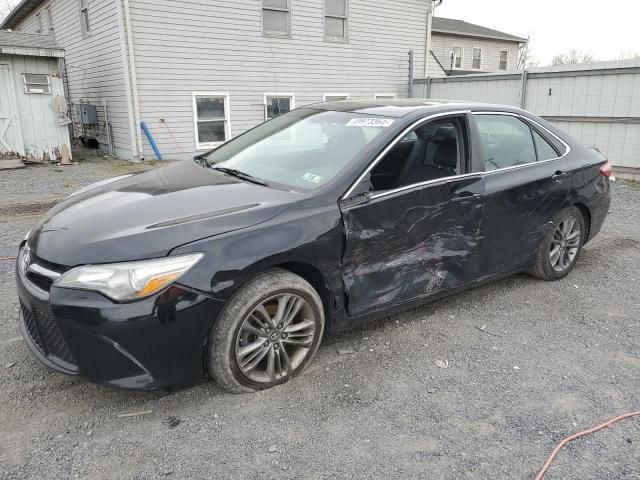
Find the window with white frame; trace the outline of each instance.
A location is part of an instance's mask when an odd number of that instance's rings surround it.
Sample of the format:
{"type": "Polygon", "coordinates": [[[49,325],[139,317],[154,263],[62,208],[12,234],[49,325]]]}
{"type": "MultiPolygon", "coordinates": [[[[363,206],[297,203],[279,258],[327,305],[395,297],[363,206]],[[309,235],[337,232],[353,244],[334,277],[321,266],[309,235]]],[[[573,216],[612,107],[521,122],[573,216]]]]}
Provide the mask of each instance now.
{"type": "Polygon", "coordinates": [[[198,92],[193,94],[193,101],[194,121],[196,141],[196,149],[214,148],[222,144],[230,138],[230,124],[229,95],[225,93],[200,93],[198,92]]]}
{"type": "Polygon", "coordinates": [[[279,94],[281,93],[265,93],[264,96],[265,120],[270,120],[279,116],[287,113],[294,109],[295,109],[295,96],[291,93],[279,94]]]}
{"type": "Polygon", "coordinates": [[[386,99],[396,99],[398,95],[394,94],[375,94],[375,99],[385,100],[386,99]]]}
{"type": "Polygon", "coordinates": [[[81,27],[81,31],[84,38],[89,35],[91,31],[90,19],[89,14],[89,0],[79,0],[80,21],[81,27]]]}
{"type": "Polygon", "coordinates": [[[42,15],[41,13],[37,13],[35,17],[37,29],[36,28],[36,33],[42,33],[44,29],[42,17],[42,15]]]}
{"type": "Polygon", "coordinates": [[[52,10],[51,6],[50,5],[46,7],[45,6],[45,11],[47,18],[49,32],[53,33],[54,31],[53,17],[52,10]]]}
{"type": "Polygon", "coordinates": [[[331,41],[346,41],[348,37],[348,0],[325,0],[325,39],[331,41]]]}
{"type": "Polygon", "coordinates": [[[462,69],[463,63],[463,48],[460,46],[454,46],[452,50],[452,68],[455,69],[462,69]]]}
{"type": "Polygon", "coordinates": [[[323,101],[327,102],[338,101],[347,100],[350,98],[349,93],[324,93],[323,96],[323,101]]]}
{"type": "Polygon", "coordinates": [[[508,68],[508,54],[509,54],[508,50],[501,50],[500,53],[499,69],[501,70],[505,70],[505,72],[508,68]]]}
{"type": "Polygon", "coordinates": [[[480,70],[482,67],[482,49],[478,47],[474,47],[473,50],[473,56],[472,69],[480,70]]]}
{"type": "Polygon", "coordinates": [[[24,73],[23,78],[25,89],[25,93],[30,94],[51,94],[51,88],[50,79],[49,75],[43,74],[36,74],[24,73]]]}
{"type": "Polygon", "coordinates": [[[290,11],[290,0],[262,0],[263,33],[266,35],[283,36],[289,36],[291,32],[290,11]]]}

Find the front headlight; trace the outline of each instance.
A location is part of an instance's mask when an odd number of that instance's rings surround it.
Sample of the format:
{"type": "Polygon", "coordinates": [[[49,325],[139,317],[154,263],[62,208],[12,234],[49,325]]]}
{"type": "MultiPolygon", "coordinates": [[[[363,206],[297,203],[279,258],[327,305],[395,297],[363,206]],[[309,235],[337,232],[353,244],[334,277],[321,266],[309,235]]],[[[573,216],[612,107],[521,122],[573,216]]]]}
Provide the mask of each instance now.
{"type": "Polygon", "coordinates": [[[144,298],[158,292],[178,279],[194,266],[205,256],[202,252],[187,255],[142,261],[131,262],[118,264],[92,265],[77,267],[64,274],[54,283],[55,287],[88,290],[98,292],[116,301],[126,301],[144,298]]]}

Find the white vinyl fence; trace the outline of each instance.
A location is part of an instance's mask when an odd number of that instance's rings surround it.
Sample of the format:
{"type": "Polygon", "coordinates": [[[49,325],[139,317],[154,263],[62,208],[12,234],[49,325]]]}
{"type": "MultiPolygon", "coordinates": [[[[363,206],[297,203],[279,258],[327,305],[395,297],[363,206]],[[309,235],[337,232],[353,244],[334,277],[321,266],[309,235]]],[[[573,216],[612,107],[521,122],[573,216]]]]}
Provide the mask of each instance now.
{"type": "Polygon", "coordinates": [[[414,87],[414,97],[506,104],[523,108],[544,118],[584,144],[597,147],[608,157],[619,173],[640,174],[640,60],[628,60],[532,69],[524,72],[499,74],[482,74],[422,80],[415,80],[414,87]]]}

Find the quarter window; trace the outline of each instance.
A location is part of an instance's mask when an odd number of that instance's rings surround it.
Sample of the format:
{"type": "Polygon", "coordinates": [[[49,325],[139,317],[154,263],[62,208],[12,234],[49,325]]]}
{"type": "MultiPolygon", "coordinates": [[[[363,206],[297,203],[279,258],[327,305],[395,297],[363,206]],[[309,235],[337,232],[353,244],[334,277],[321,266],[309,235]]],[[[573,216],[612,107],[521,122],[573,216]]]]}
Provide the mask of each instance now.
{"type": "Polygon", "coordinates": [[[555,148],[535,130],[532,130],[535,144],[536,148],[538,161],[550,160],[559,157],[559,155],[555,148]]]}
{"type": "Polygon", "coordinates": [[[284,114],[289,112],[295,108],[294,101],[294,94],[271,94],[267,93],[265,96],[265,120],[270,120],[284,114]]]}
{"type": "Polygon", "coordinates": [[[463,51],[462,47],[458,46],[454,46],[453,48],[452,55],[452,64],[454,69],[462,69],[463,63],[463,51]]]}
{"type": "Polygon", "coordinates": [[[88,4],[89,0],[79,0],[80,15],[81,29],[83,37],[85,37],[91,33],[91,29],[88,4]]]}
{"type": "Polygon", "coordinates": [[[263,0],[263,7],[262,11],[263,17],[263,33],[267,35],[284,36],[290,36],[290,0],[263,0]]]}
{"type": "Polygon", "coordinates": [[[27,73],[23,75],[23,79],[25,87],[25,93],[30,94],[51,94],[51,88],[50,79],[49,75],[43,74],[31,74],[27,73]]]}
{"type": "Polygon", "coordinates": [[[480,70],[482,67],[482,49],[480,48],[474,47],[473,50],[473,59],[472,68],[475,69],[480,70]]]}
{"type": "Polygon", "coordinates": [[[348,34],[348,0],[325,0],[325,38],[330,41],[346,41],[348,34]]]}
{"type": "Polygon", "coordinates": [[[193,97],[194,118],[196,138],[196,145],[197,149],[215,148],[230,138],[229,98],[227,94],[205,93],[195,93],[193,97]]]}
{"type": "Polygon", "coordinates": [[[501,50],[500,54],[499,69],[502,70],[506,71],[508,68],[508,50],[501,50]]]}

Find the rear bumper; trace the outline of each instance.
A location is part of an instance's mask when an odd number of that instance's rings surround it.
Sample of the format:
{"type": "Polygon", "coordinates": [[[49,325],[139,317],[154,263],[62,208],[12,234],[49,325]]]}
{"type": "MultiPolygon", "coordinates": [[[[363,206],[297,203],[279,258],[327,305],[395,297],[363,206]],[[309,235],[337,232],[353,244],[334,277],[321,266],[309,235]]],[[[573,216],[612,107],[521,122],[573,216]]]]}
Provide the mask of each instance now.
{"type": "Polygon", "coordinates": [[[26,343],[37,359],[46,366],[63,374],[80,376],[93,382],[115,388],[131,390],[153,390],[185,387],[199,383],[206,379],[205,356],[208,336],[214,321],[223,305],[221,301],[176,285],[150,298],[126,304],[118,304],[97,293],[51,287],[49,293],[33,284],[17,268],[16,275],[21,308],[20,325],[26,343]]]}
{"type": "Polygon", "coordinates": [[[589,206],[591,217],[591,221],[589,231],[589,236],[587,241],[591,241],[601,231],[609,212],[611,204],[611,194],[609,185],[607,180],[606,190],[596,197],[594,199],[589,206]]]}

